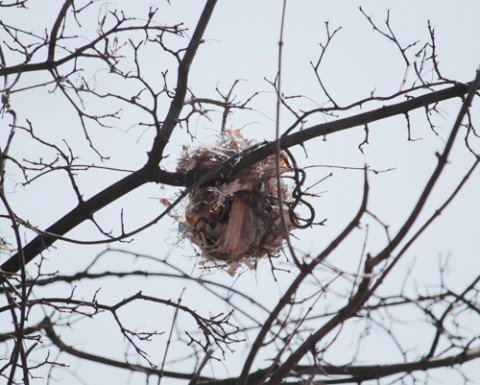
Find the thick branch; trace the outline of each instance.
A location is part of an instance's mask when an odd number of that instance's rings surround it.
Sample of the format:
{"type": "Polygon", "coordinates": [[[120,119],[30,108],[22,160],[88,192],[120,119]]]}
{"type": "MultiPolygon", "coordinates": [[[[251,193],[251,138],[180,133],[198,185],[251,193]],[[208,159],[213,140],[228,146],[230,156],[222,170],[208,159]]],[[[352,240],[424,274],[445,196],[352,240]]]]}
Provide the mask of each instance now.
{"type": "MultiPolygon", "coordinates": [[[[458,354],[440,358],[436,357],[428,359],[421,359],[417,361],[393,364],[379,365],[358,365],[336,366],[328,365],[304,366],[300,365],[295,367],[292,372],[292,377],[309,376],[344,376],[343,378],[339,378],[316,380],[322,384],[341,384],[356,383],[372,379],[378,379],[392,375],[410,373],[418,371],[427,371],[432,369],[448,367],[461,364],[480,358],[480,348],[472,348],[464,351],[458,354]]],[[[248,383],[253,385],[264,379],[272,369],[268,368],[259,370],[248,376],[248,383]]],[[[238,377],[233,377],[222,380],[208,381],[199,382],[202,385],[237,385],[238,377]]],[[[294,382],[288,382],[288,384],[298,384],[294,382]]],[[[305,382],[298,382],[299,385],[305,382]]]]}
{"type": "MultiPolygon", "coordinates": [[[[147,174],[143,168],[138,171],[133,173],[103,190],[88,200],[80,204],[47,229],[45,233],[63,235],[91,217],[95,212],[113,202],[129,192],[144,184],[148,181],[147,174]]],[[[42,235],[38,235],[22,249],[26,265],[40,253],[54,243],[56,239],[55,237],[47,237],[42,235]]],[[[2,264],[1,268],[3,273],[15,273],[21,268],[21,253],[17,252],[8,260],[2,264]]],[[[3,283],[4,277],[0,276],[0,283],[3,283]]]]}
{"type": "Polygon", "coordinates": [[[67,12],[69,7],[73,4],[73,0],[66,0],[59,13],[51,31],[49,47],[48,48],[48,53],[47,62],[52,63],[54,60],[56,46],[58,37],[58,33],[62,24],[66,17],[67,12]]]}
{"type": "MultiPolygon", "coordinates": [[[[298,132],[284,136],[280,138],[280,149],[286,149],[301,144],[307,141],[318,137],[322,137],[358,126],[363,126],[369,123],[398,115],[404,114],[410,111],[443,101],[457,97],[461,97],[467,93],[473,82],[463,84],[459,83],[451,87],[416,97],[409,100],[388,106],[384,106],[374,110],[326,123],[316,125],[298,132]]],[[[220,165],[211,176],[211,180],[228,174],[235,175],[240,171],[274,154],[277,149],[275,142],[270,142],[260,146],[256,146],[245,151],[220,165]]],[[[183,180],[186,186],[190,186],[203,175],[190,173],[182,176],[177,176],[176,180],[183,180]]],[[[475,89],[480,89],[478,85],[475,89]]]]}
{"type": "Polygon", "coordinates": [[[438,163],[426,185],[423,191],[410,215],[396,235],[384,250],[383,250],[374,258],[371,261],[372,266],[379,264],[380,262],[389,257],[391,252],[397,247],[418,217],[432,191],[444,169],[446,165],[455,140],[461,127],[463,121],[469,110],[476,93],[480,86],[480,70],[478,70],[474,81],[469,84],[467,96],[463,103],[452,128],[452,130],[442,153],[438,155],[438,163]]]}
{"type": "MultiPolygon", "coordinates": [[[[305,374],[309,373],[333,375],[348,375],[349,379],[339,379],[337,383],[355,383],[370,379],[377,379],[388,376],[401,373],[411,373],[417,371],[427,371],[431,369],[449,367],[467,362],[476,359],[480,358],[480,348],[472,348],[458,354],[440,358],[436,357],[428,359],[422,359],[417,361],[386,365],[356,365],[340,367],[336,366],[304,367],[300,366],[294,369],[300,373],[304,372],[305,374]]],[[[327,381],[324,383],[331,383],[327,381]]]]}
{"type": "MultiPolygon", "coordinates": [[[[432,92],[395,104],[345,118],[326,123],[316,125],[298,132],[285,136],[280,139],[280,148],[285,149],[300,144],[317,137],[322,137],[334,133],[358,126],[363,126],[368,123],[395,116],[404,114],[412,110],[457,97],[461,97],[468,92],[469,88],[473,82],[465,84],[457,84],[451,87],[438,91],[432,92]]],[[[250,164],[255,163],[268,156],[274,154],[275,150],[275,143],[272,142],[254,151],[239,162],[233,168],[233,173],[246,167],[246,163],[250,164]]]]}
{"type": "Polygon", "coordinates": [[[54,60],[54,56],[55,52],[52,47],[54,47],[51,40],[48,46],[49,48],[49,55],[45,61],[34,63],[30,63],[26,62],[3,68],[0,68],[0,76],[5,76],[15,74],[48,70],[51,71],[67,63],[74,61],[83,56],[86,55],[85,52],[95,47],[98,43],[106,40],[109,36],[123,32],[133,31],[156,30],[166,30],[167,27],[147,26],[149,27],[142,26],[118,27],[124,21],[119,21],[117,24],[107,31],[102,33],[90,42],[82,46],[77,48],[71,53],[59,59],[54,60]]]}
{"type": "MultiPolygon", "coordinates": [[[[195,373],[189,374],[161,370],[151,367],[119,361],[85,352],[78,350],[64,343],[55,332],[51,322],[47,317],[42,321],[41,325],[47,336],[51,341],[59,350],[79,358],[94,362],[127,370],[131,372],[138,372],[147,374],[180,379],[191,379],[195,373]]],[[[204,377],[200,377],[201,380],[212,380],[204,377]]]]}
{"type": "Polygon", "coordinates": [[[478,71],[475,80],[470,84],[467,97],[464,102],[458,115],[449,138],[441,155],[439,155],[438,164],[421,195],[417,204],[409,217],[397,235],[381,253],[373,258],[367,259],[365,264],[364,277],[356,293],[338,313],[336,316],[331,319],[309,337],[287,359],[274,373],[267,384],[270,385],[277,385],[285,378],[305,354],[315,346],[321,339],[356,313],[371,295],[376,287],[380,285],[384,277],[391,267],[387,270],[377,282],[375,286],[369,290],[369,286],[374,267],[390,255],[412,226],[419,214],[443,170],[457,134],[460,128],[462,121],[470,106],[476,91],[480,86],[480,71],[478,71]]]}
{"type": "Polygon", "coordinates": [[[205,31],[216,4],[216,0],[208,0],[205,6],[191,40],[179,65],[178,69],[177,86],[175,91],[175,95],[166,118],[162,126],[158,132],[149,155],[148,166],[158,165],[162,158],[164,149],[168,142],[175,127],[177,126],[179,117],[184,105],[188,82],[188,77],[191,65],[198,48],[202,41],[203,35],[205,31]]]}
{"type": "MultiPolygon", "coordinates": [[[[234,175],[243,169],[275,153],[276,149],[275,143],[272,142],[249,150],[230,161],[225,162],[212,172],[210,172],[206,180],[203,175],[192,173],[171,173],[164,171],[153,165],[149,168],[141,169],[110,186],[71,211],[45,231],[49,233],[63,235],[84,221],[90,218],[93,213],[99,210],[138,187],[148,182],[162,183],[174,186],[191,186],[200,179],[204,182],[218,178],[223,175],[229,174],[234,175]]],[[[464,95],[473,82],[466,84],[457,84],[451,87],[414,98],[407,101],[384,107],[350,117],[327,123],[321,124],[281,138],[280,145],[282,149],[288,148],[314,138],[321,137],[368,123],[400,114],[435,103],[464,95]]],[[[52,244],[56,240],[39,235],[24,247],[25,263],[29,263],[33,258],[52,244]]],[[[0,267],[5,273],[16,273],[20,267],[20,260],[18,252],[0,267]]],[[[0,277],[0,284],[4,279],[0,277]]]]}
{"type": "Polygon", "coordinates": [[[323,338],[336,328],[340,326],[347,320],[354,316],[369,297],[369,293],[368,288],[371,281],[372,267],[366,262],[363,275],[363,279],[359,285],[356,293],[351,297],[346,305],[339,310],[337,314],[328,321],[320,328],[309,336],[287,359],[279,368],[275,370],[271,378],[266,384],[271,385],[280,384],[284,378],[288,376],[297,364],[305,355],[309,351],[314,348],[317,343],[323,338]]]}
{"type": "Polygon", "coordinates": [[[268,318],[264,323],[253,344],[245,363],[237,384],[244,385],[248,384],[248,374],[256,356],[263,344],[265,338],[280,313],[291,300],[300,285],[306,277],[310,276],[314,268],[336,249],[359,224],[361,218],[365,212],[367,205],[369,188],[367,180],[365,175],[364,189],[362,201],[359,209],[355,216],[351,221],[335,239],[309,264],[302,266],[301,271],[282,297],[270,314],[268,318]]]}

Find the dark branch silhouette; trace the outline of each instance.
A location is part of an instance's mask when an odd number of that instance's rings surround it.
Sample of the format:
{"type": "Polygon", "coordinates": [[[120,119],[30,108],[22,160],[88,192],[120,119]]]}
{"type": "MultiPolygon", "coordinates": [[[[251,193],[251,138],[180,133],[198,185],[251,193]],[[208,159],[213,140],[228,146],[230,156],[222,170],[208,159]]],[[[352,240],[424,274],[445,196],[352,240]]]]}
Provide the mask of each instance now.
{"type": "MultiPolygon", "coordinates": [[[[211,86],[215,95],[193,88],[197,55],[209,51],[208,34],[218,12],[216,0],[205,0],[191,31],[183,22],[168,23],[161,4],[154,3],[136,18],[116,5],[90,1],[64,0],[48,20],[38,20],[41,29],[28,25],[30,0],[0,1],[4,16],[0,22],[0,75],[2,91],[0,115],[5,133],[0,144],[0,219],[4,225],[0,231],[0,315],[5,321],[0,328],[0,342],[4,355],[0,360],[0,378],[8,384],[53,383],[60,373],[84,382],[91,364],[113,377],[116,369],[129,373],[130,383],[142,378],[160,384],[163,378],[193,385],[358,384],[376,380],[379,384],[430,383],[430,374],[440,369],[454,371],[468,384],[465,363],[480,359],[480,338],[474,326],[480,321],[480,274],[471,270],[464,282],[450,282],[450,265],[469,270],[444,254],[430,264],[439,281],[432,286],[413,277],[414,265],[406,270],[403,284],[395,283],[394,273],[413,252],[413,248],[462,197],[478,171],[480,134],[476,127],[480,77],[480,70],[466,83],[443,76],[435,30],[430,21],[426,22],[426,41],[405,42],[397,31],[393,13],[387,11],[383,23],[360,7],[358,18],[370,28],[372,34],[393,46],[400,65],[400,87],[380,96],[376,91],[342,104],[324,73],[325,61],[345,29],[325,22],[324,37],[313,57],[303,58],[319,91],[315,97],[289,93],[282,80],[284,33],[288,36],[288,8],[283,7],[277,66],[273,80],[264,79],[275,97],[277,118],[271,129],[277,140],[248,141],[229,125],[237,114],[257,111],[264,93],[261,85],[243,95],[239,78],[211,86]],[[394,166],[316,164],[308,158],[307,146],[340,134],[356,138],[353,147],[366,158],[378,133],[391,130],[386,118],[401,117],[407,145],[414,146],[417,125],[438,140],[434,165],[414,194],[415,199],[394,225],[386,221],[376,202],[398,203],[378,197],[373,177],[393,173],[394,166]],[[320,231],[329,218],[319,218],[324,181],[335,180],[333,169],[363,175],[363,189],[358,178],[349,180],[348,200],[358,205],[329,240],[320,231]],[[42,194],[37,184],[54,179],[51,188],[69,197],[69,206],[51,226],[39,226],[35,214],[22,209],[18,202],[42,194]],[[237,267],[228,271],[237,278],[203,275],[203,271],[222,273],[225,263],[240,264],[241,256],[231,254],[232,238],[213,251],[226,229],[235,229],[237,249],[245,250],[249,234],[256,230],[261,240],[283,233],[283,254],[276,253],[280,246],[260,249],[256,236],[248,240],[264,254],[248,255],[251,271],[237,267]],[[170,248],[147,254],[135,240],[160,221],[181,239],[191,239],[194,231],[199,247],[185,251],[170,239],[170,248]],[[156,207],[132,225],[124,213],[129,194],[142,192],[146,185],[158,185],[170,198],[154,197],[156,207]],[[104,153],[104,148],[118,145],[108,135],[133,116],[133,129],[142,131],[118,164],[104,153]],[[72,118],[62,122],[62,130],[79,130],[67,139],[24,107],[32,93],[53,121],[59,108],[66,108],[72,118]],[[200,144],[198,129],[205,121],[214,123],[217,144],[200,144]],[[301,236],[304,230],[318,235],[318,252],[312,252],[301,236]],[[83,239],[71,231],[88,222],[96,234],[83,239]],[[140,163],[129,162],[139,141],[148,142],[140,163]],[[190,140],[175,168],[174,149],[183,137],[190,140]],[[449,171],[459,152],[469,161],[462,170],[449,171]],[[416,342],[402,332],[404,328],[428,330],[416,342]],[[257,279],[257,288],[241,287],[244,271],[257,279]],[[353,265],[346,269],[334,257],[339,253],[349,254],[353,265]],[[438,128],[437,116],[451,115],[449,131],[438,128]],[[102,220],[102,215],[119,206],[117,219],[102,220]],[[382,340],[382,351],[369,351],[375,338],[382,340]],[[273,288],[278,292],[265,303],[260,296],[273,288]],[[334,351],[350,335],[350,345],[339,354],[334,351]],[[449,102],[458,98],[459,111],[451,114],[449,102]],[[193,258],[190,268],[182,267],[184,253],[193,258]],[[269,277],[259,268],[258,260],[268,266],[269,277]],[[63,253],[63,243],[69,243],[75,252],[63,253]],[[300,148],[306,152],[300,163],[295,151],[300,148]],[[91,175],[109,175],[100,183],[91,175]],[[315,169],[327,170],[321,177],[315,169]],[[60,252],[47,254],[58,246],[60,252]]],[[[399,193],[411,187],[398,184],[399,193]]],[[[163,232],[158,238],[174,238],[163,232]]]]}

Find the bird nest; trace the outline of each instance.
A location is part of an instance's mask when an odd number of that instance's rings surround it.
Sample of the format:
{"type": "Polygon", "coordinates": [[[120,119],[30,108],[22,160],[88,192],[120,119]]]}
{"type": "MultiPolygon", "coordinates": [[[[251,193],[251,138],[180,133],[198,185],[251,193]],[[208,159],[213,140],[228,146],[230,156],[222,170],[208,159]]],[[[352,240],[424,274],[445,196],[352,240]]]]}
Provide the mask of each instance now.
{"type": "MultiPolygon", "coordinates": [[[[194,185],[190,190],[184,212],[179,218],[182,235],[200,248],[204,261],[225,268],[233,275],[242,264],[254,269],[259,259],[278,255],[290,229],[297,227],[306,227],[294,212],[295,206],[303,200],[297,196],[302,182],[298,176],[298,169],[291,164],[291,154],[281,151],[280,161],[277,165],[277,157],[273,155],[241,171],[232,178],[221,178],[207,184],[194,185]],[[298,183],[285,183],[285,179],[292,169],[297,177],[289,177],[298,183]]],[[[177,170],[184,172],[190,171],[201,174],[212,170],[252,146],[254,142],[243,137],[238,130],[224,132],[215,145],[205,145],[192,149],[185,147],[179,160],[177,170]]]]}

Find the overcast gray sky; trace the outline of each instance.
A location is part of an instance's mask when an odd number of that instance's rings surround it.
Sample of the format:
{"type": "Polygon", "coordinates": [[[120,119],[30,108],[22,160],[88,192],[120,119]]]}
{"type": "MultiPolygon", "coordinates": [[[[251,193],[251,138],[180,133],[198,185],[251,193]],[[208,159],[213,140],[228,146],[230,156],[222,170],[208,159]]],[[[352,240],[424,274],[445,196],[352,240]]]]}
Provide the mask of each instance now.
{"type": "MultiPolygon", "coordinates": [[[[382,27],[390,9],[390,23],[399,41],[405,46],[418,40],[418,50],[429,40],[427,21],[435,27],[439,62],[445,77],[465,82],[472,80],[480,61],[480,3],[476,1],[347,1],[291,0],[287,5],[283,58],[282,91],[287,96],[305,96],[291,101],[305,110],[324,105],[327,101],[309,64],[318,60],[319,44],[326,41],[325,21],[329,22],[330,31],[341,28],[329,47],[320,71],[328,91],[340,105],[347,105],[370,95],[385,96],[398,92],[404,79],[413,80],[415,74],[407,69],[396,46],[374,31],[359,10],[359,6],[382,27]]],[[[441,149],[460,107],[460,100],[453,100],[440,105],[441,115],[434,117],[438,135],[430,129],[422,111],[412,113],[411,134],[418,141],[408,141],[405,119],[399,116],[371,124],[369,142],[362,153],[358,148],[364,136],[362,127],[308,142],[304,149],[293,149],[299,163],[308,169],[308,184],[312,184],[333,172],[332,176],[313,189],[321,197],[313,199],[319,220],[328,219],[326,226],[294,231],[294,244],[299,252],[313,255],[323,249],[351,218],[361,200],[363,179],[362,171],[334,169],[323,166],[369,167],[390,172],[369,175],[371,186],[370,209],[389,225],[393,235],[405,219],[436,164],[435,152],[441,149]]],[[[235,112],[228,120],[228,128],[241,128],[245,137],[260,140],[275,138],[275,93],[266,80],[273,80],[276,74],[281,1],[266,0],[222,1],[217,6],[191,70],[190,87],[196,96],[217,97],[216,87],[226,92],[235,80],[242,79],[236,90],[239,99],[245,99],[256,92],[260,94],[251,103],[252,110],[235,112]]],[[[382,290],[385,294],[395,291],[402,283],[407,269],[417,261],[406,291],[411,295],[418,286],[435,288],[438,283],[438,257],[449,255],[455,261],[449,272],[449,285],[458,289],[480,270],[478,226],[480,176],[476,173],[458,198],[410,251],[382,290]]],[[[281,281],[273,282],[268,262],[261,263],[257,271],[244,270],[235,280],[220,270],[206,273],[199,269],[192,247],[186,241],[177,246],[178,233],[175,221],[170,218],[134,237],[131,243],[118,245],[126,249],[157,256],[170,255],[170,262],[194,275],[204,275],[254,295],[257,300],[270,307],[294,276],[280,271],[281,281]]],[[[16,109],[20,125],[30,118],[37,130],[61,145],[63,139],[77,145],[76,152],[87,163],[95,156],[85,141],[76,114],[58,91],[47,93],[43,88],[12,95],[12,106],[16,109]]],[[[61,187],[67,180],[65,176],[47,176],[24,188],[17,184],[22,176],[12,167],[9,176],[9,196],[16,212],[42,228],[47,227],[75,205],[75,195],[61,187]]],[[[112,167],[136,169],[143,165],[154,133],[137,124],[145,117],[133,109],[124,111],[112,129],[99,129],[91,133],[101,152],[111,157],[107,164],[112,167]]],[[[157,198],[174,198],[178,190],[151,185],[128,196],[97,214],[100,222],[118,231],[120,208],[124,209],[127,226],[133,228],[156,216],[162,208],[157,198]]],[[[114,338],[98,345],[109,322],[106,317],[92,328],[88,322],[79,323],[63,336],[82,348],[117,357],[122,357],[121,344],[114,338]]],[[[87,246],[80,249],[75,244],[59,243],[46,256],[45,268],[64,273],[75,272],[106,246],[87,246]]],[[[17,25],[41,35],[44,27],[50,25],[62,1],[34,2],[29,11],[4,10],[3,22],[17,25]]],[[[446,172],[421,218],[426,219],[451,191],[474,159],[459,141],[446,172]]],[[[166,24],[182,22],[192,31],[203,6],[203,1],[158,2],[157,22],[166,24]]],[[[336,251],[329,263],[350,273],[356,272],[364,235],[360,232],[336,251]]],[[[152,53],[151,57],[144,55],[144,73],[156,87],[161,85],[160,71],[170,69],[168,80],[173,86],[175,79],[174,60],[152,53]]],[[[78,178],[86,199],[124,175],[96,171],[78,178]]],[[[372,338],[371,350],[363,352],[365,360],[395,362],[402,359],[390,341],[372,338]]],[[[201,119],[192,122],[191,129],[200,142],[215,142],[221,120],[220,113],[212,113],[211,120],[201,119]]],[[[428,324],[403,329],[405,348],[411,352],[410,360],[422,352],[422,344],[429,340],[428,324]]],[[[222,377],[237,374],[245,351],[238,349],[226,355],[226,361],[207,368],[204,374],[222,377]]],[[[340,361],[359,332],[359,326],[352,324],[327,355],[330,362],[340,361]]],[[[147,2],[105,2],[101,12],[118,7],[133,16],[144,17],[148,8],[147,2]]],[[[174,136],[168,147],[169,158],[165,165],[174,170],[182,144],[192,143],[184,130],[174,136]]],[[[144,293],[162,291],[162,297],[178,298],[184,286],[169,282],[160,288],[147,281],[141,282],[144,293]]],[[[74,363],[72,370],[83,370],[90,385],[104,383],[101,366],[74,363]]],[[[98,297],[108,302],[133,292],[133,288],[103,285],[98,297]]],[[[381,226],[371,225],[368,247],[373,254],[385,245],[386,239],[381,226]]],[[[18,157],[33,156],[38,149],[20,133],[12,149],[18,157]]],[[[161,328],[170,323],[158,314],[142,313],[136,326],[161,328]]],[[[98,233],[90,223],[74,229],[68,236],[86,240],[99,238],[98,233]]],[[[439,385],[459,382],[459,376],[447,369],[431,373],[439,385]]],[[[212,305],[203,302],[198,292],[186,290],[183,303],[193,303],[201,310],[209,311],[212,305]]],[[[98,13],[82,21],[81,36],[94,36],[98,13]]],[[[86,75],[102,89],[109,73],[89,68],[86,75]]],[[[98,289],[98,282],[77,288],[76,295],[88,298],[98,289]]],[[[314,115],[305,122],[305,127],[332,120],[338,116],[314,115]]],[[[131,269],[134,260],[112,255],[117,268],[131,269]]],[[[284,130],[294,122],[294,117],[283,108],[280,125],[284,130]]],[[[382,103],[371,103],[358,110],[342,113],[339,118],[380,107],[382,103]]],[[[478,379],[480,372],[474,363],[466,365],[466,373],[478,379]]],[[[25,84],[43,80],[35,73],[24,77],[25,84]]],[[[127,379],[119,370],[109,381],[119,383],[127,379]]],[[[255,362],[263,368],[270,356],[263,356],[255,362]]],[[[166,103],[158,108],[161,117],[169,107],[166,103]]],[[[278,264],[288,268],[287,260],[281,257],[278,264]]],[[[418,315],[404,315],[407,322],[418,315]]],[[[131,315],[133,324],[137,321],[138,313],[131,315]]],[[[26,232],[25,239],[31,239],[35,234],[26,232]]],[[[130,85],[117,84],[119,91],[130,85]]],[[[59,383],[68,383],[67,374],[59,383]]]]}

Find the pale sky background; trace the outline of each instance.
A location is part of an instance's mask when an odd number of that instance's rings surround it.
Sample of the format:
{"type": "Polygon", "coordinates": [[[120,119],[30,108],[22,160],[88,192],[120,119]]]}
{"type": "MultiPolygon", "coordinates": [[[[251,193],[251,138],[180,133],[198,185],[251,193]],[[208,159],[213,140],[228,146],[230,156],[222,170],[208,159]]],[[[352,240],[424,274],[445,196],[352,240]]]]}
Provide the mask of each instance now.
{"type": "MultiPolygon", "coordinates": [[[[309,63],[318,59],[318,43],[325,43],[325,20],[332,30],[342,26],[328,50],[320,71],[326,87],[339,104],[346,105],[369,96],[373,89],[378,96],[387,96],[398,91],[405,73],[405,64],[396,47],[373,30],[359,10],[359,5],[382,27],[389,8],[391,26],[403,46],[419,40],[418,47],[429,41],[427,19],[436,29],[437,54],[444,77],[461,81],[471,81],[480,62],[480,3],[476,1],[347,1],[291,0],[287,4],[282,82],[284,94],[307,96],[294,104],[308,110],[326,102],[309,63]]],[[[215,87],[226,92],[234,80],[242,79],[237,88],[238,99],[245,99],[255,92],[261,92],[251,103],[252,110],[233,113],[227,123],[230,128],[241,127],[245,137],[261,140],[274,138],[275,95],[265,79],[273,80],[276,72],[281,1],[220,0],[216,8],[190,72],[190,87],[197,97],[217,97],[215,87]]],[[[370,209],[389,225],[392,235],[401,226],[436,164],[435,152],[441,150],[460,107],[459,99],[440,104],[442,115],[434,117],[439,136],[431,131],[421,110],[410,113],[412,136],[421,140],[408,143],[405,119],[401,116],[370,124],[370,143],[361,154],[357,146],[363,141],[363,128],[358,128],[306,143],[307,158],[301,148],[294,148],[293,152],[302,166],[323,165],[361,167],[365,164],[376,170],[395,169],[378,175],[369,174],[371,189],[370,209]]],[[[451,255],[447,284],[453,289],[461,290],[480,271],[478,226],[480,177],[477,171],[457,198],[441,217],[409,251],[379,293],[398,293],[407,270],[416,262],[406,289],[406,294],[434,291],[438,284],[438,257],[451,255]]],[[[308,186],[333,172],[332,176],[313,189],[322,196],[313,200],[318,220],[328,219],[326,226],[294,231],[297,252],[313,255],[322,250],[353,216],[361,200],[363,175],[360,171],[315,167],[308,170],[308,186]]],[[[64,148],[62,140],[75,144],[76,154],[88,164],[95,156],[85,141],[76,115],[60,93],[38,89],[12,95],[12,106],[17,112],[20,126],[29,118],[38,132],[64,148]]],[[[76,202],[65,175],[49,175],[23,188],[18,170],[10,165],[8,191],[12,206],[19,216],[44,229],[73,208],[76,202]]],[[[113,129],[93,129],[92,137],[101,152],[111,157],[108,166],[135,170],[143,165],[154,133],[138,125],[146,117],[135,110],[125,108],[113,129]]],[[[177,245],[178,235],[175,221],[168,218],[133,238],[131,243],[113,246],[159,257],[169,256],[169,262],[196,276],[201,276],[193,251],[187,242],[177,245]]],[[[125,222],[130,229],[147,222],[163,209],[156,198],[174,198],[177,189],[149,185],[141,188],[96,214],[99,222],[115,231],[119,230],[120,208],[124,210],[125,222]]],[[[109,303],[139,292],[177,299],[186,282],[152,280],[126,281],[119,280],[84,282],[75,289],[75,297],[89,299],[100,288],[98,300],[109,303]]],[[[123,341],[116,331],[110,332],[111,317],[101,316],[95,321],[83,321],[64,331],[61,337],[78,348],[119,359],[123,358],[123,341]]],[[[268,262],[263,262],[256,271],[244,271],[235,280],[222,271],[209,272],[206,277],[252,294],[262,304],[273,306],[294,275],[280,272],[280,282],[273,282],[268,262]]],[[[203,1],[172,0],[170,6],[166,2],[105,2],[102,10],[120,8],[132,16],[145,17],[151,3],[159,7],[156,22],[168,24],[183,22],[191,33],[203,6],[203,1]]],[[[45,254],[44,270],[73,273],[85,266],[104,246],[83,246],[59,242],[45,254]]],[[[474,160],[459,139],[450,163],[422,217],[426,219],[451,192],[474,160]]],[[[37,2],[27,11],[3,10],[2,21],[38,33],[50,26],[62,1],[37,2]]],[[[108,380],[102,366],[78,361],[62,355],[88,384],[145,382],[143,375],[128,377],[124,371],[108,368],[108,380]]],[[[423,353],[432,337],[428,325],[414,322],[420,314],[398,314],[407,324],[399,330],[410,360],[423,353]]],[[[329,263],[352,273],[357,269],[364,233],[359,231],[329,259],[329,263]]],[[[390,339],[374,337],[360,356],[365,364],[402,361],[390,339]]],[[[159,71],[169,70],[168,80],[172,86],[175,80],[175,64],[170,57],[143,52],[144,75],[157,87],[162,87],[159,71]]],[[[159,308],[138,306],[137,311],[125,315],[134,328],[168,330],[171,319],[163,319],[159,308]]],[[[351,354],[351,347],[364,324],[350,322],[326,358],[333,363],[344,363],[351,354]]],[[[92,170],[77,180],[86,199],[124,175],[92,170]]],[[[239,346],[224,362],[205,367],[204,375],[221,377],[237,375],[246,353],[239,346]]],[[[207,314],[226,310],[219,303],[205,301],[205,293],[188,285],[182,301],[207,314]]],[[[213,112],[211,121],[194,119],[190,128],[201,142],[214,142],[222,116],[213,112]]],[[[121,254],[111,253],[97,269],[131,270],[146,264],[121,254]]],[[[103,91],[109,86],[130,94],[130,84],[110,84],[107,71],[91,67],[84,74],[103,91]]],[[[11,149],[18,158],[42,156],[25,134],[19,133],[11,149]]],[[[173,171],[182,144],[190,143],[185,131],[176,132],[166,151],[171,155],[163,165],[173,171]]],[[[385,245],[385,234],[380,226],[372,225],[369,231],[368,252],[375,253],[385,245]]],[[[69,237],[85,240],[100,239],[92,224],[84,224],[69,233],[69,237]]],[[[452,370],[431,371],[436,384],[460,383],[461,377],[452,370]]],[[[82,21],[81,36],[95,36],[99,7],[82,21]]],[[[465,365],[465,372],[475,383],[480,383],[478,361],[465,365]]],[[[48,75],[34,73],[23,76],[23,86],[48,80],[48,75]]],[[[58,285],[54,294],[38,290],[39,295],[69,296],[71,287],[58,285]]],[[[59,384],[75,383],[68,371],[56,371],[59,384]]],[[[164,339],[150,347],[152,356],[160,362],[164,339]]],[[[281,128],[289,127],[294,117],[282,110],[281,128]]],[[[318,115],[306,122],[305,127],[335,118],[318,115]]],[[[94,110],[119,108],[112,102],[89,106],[94,110]]],[[[265,367],[270,357],[267,353],[256,359],[257,367],[265,367]]],[[[9,223],[0,222],[2,234],[9,233],[9,223]]],[[[168,108],[167,99],[158,113],[161,119],[168,108]]],[[[382,106],[374,103],[365,105],[362,112],[382,106]]],[[[38,312],[31,315],[32,323],[44,316],[38,312]]],[[[480,330],[480,325],[467,322],[471,330],[480,330]]],[[[289,268],[283,256],[277,263],[289,268]]],[[[26,230],[25,237],[28,241],[34,235],[26,230]]],[[[11,121],[6,117],[1,124],[5,127],[11,121]]],[[[159,265],[151,263],[152,270],[159,271],[159,265]]],[[[474,118],[478,115],[478,106],[472,110],[474,118]]],[[[334,297],[319,305],[320,310],[334,297]]],[[[349,116],[361,110],[339,115],[349,116]]],[[[168,378],[164,384],[176,383],[168,378]]],[[[174,350],[172,356],[184,353],[174,350]]],[[[9,66],[16,63],[13,55],[9,66]]],[[[176,369],[186,371],[180,364],[176,369]]]]}

